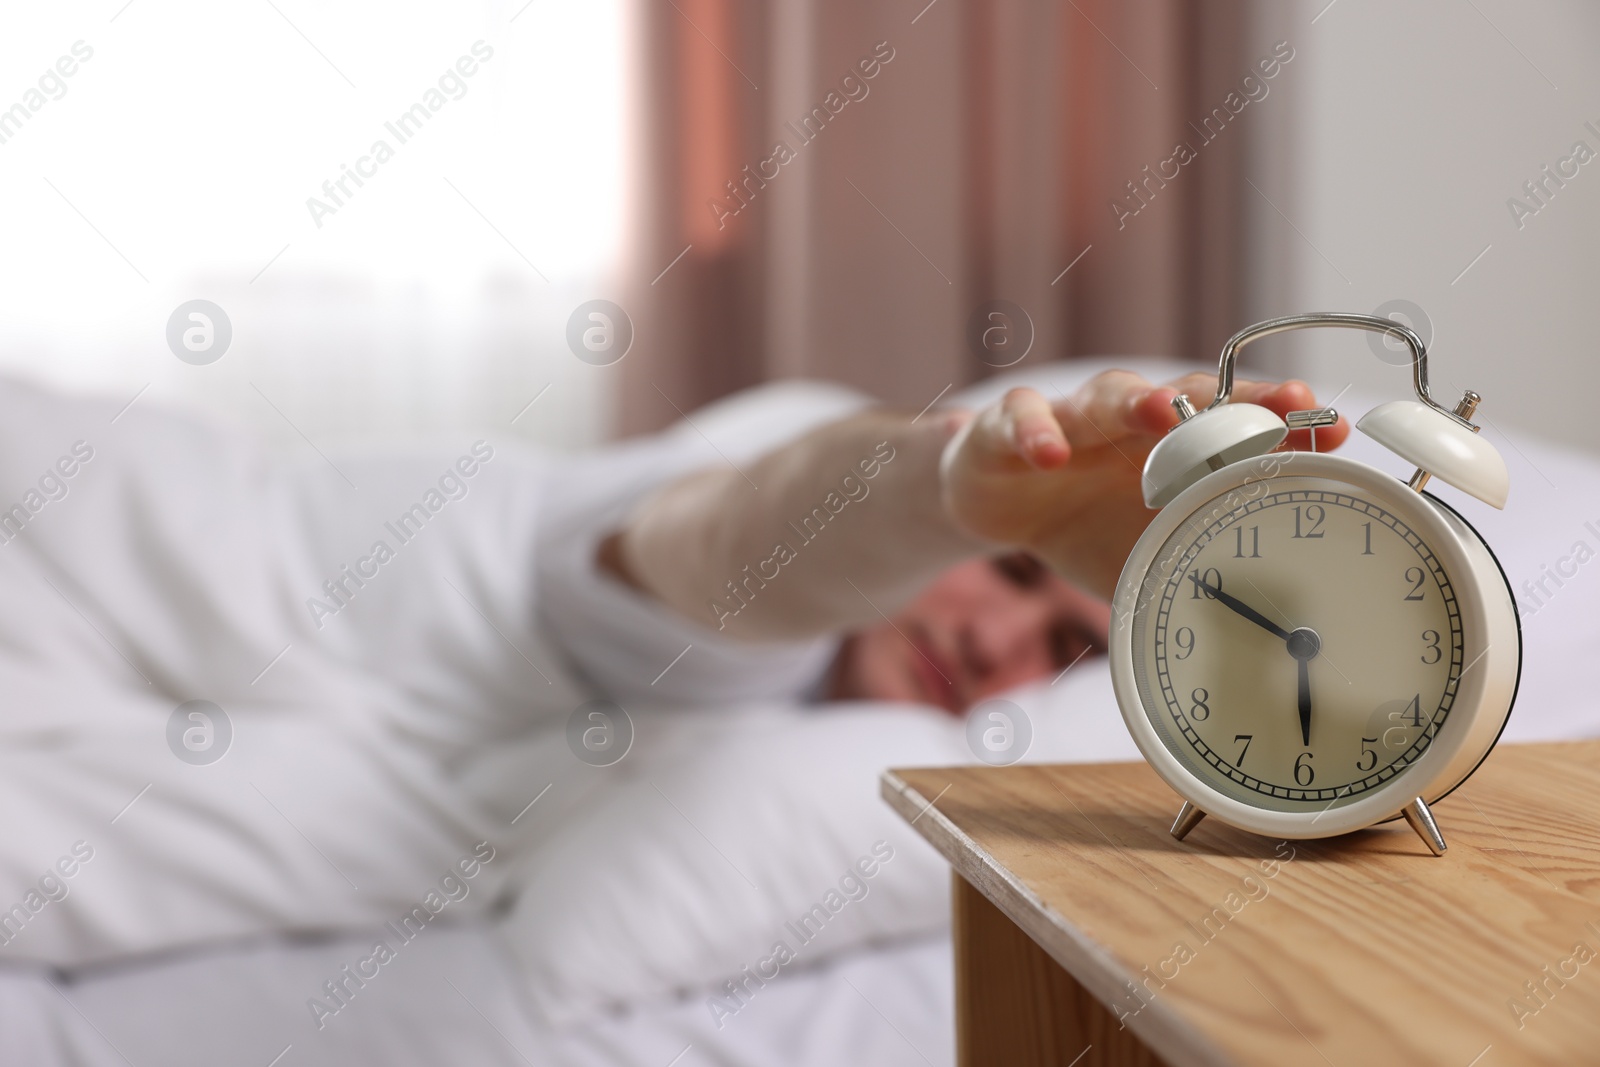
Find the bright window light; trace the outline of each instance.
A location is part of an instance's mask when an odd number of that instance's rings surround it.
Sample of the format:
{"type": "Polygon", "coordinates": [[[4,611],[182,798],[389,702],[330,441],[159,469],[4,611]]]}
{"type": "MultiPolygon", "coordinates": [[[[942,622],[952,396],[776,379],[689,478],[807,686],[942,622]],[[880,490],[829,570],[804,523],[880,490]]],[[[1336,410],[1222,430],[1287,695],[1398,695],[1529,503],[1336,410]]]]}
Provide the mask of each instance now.
{"type": "Polygon", "coordinates": [[[562,343],[565,316],[582,299],[608,293],[623,233],[625,114],[624,0],[511,0],[510,4],[257,0],[226,4],[186,0],[108,0],[88,5],[8,5],[0,14],[0,189],[9,207],[0,267],[0,369],[63,383],[201,397],[266,425],[273,416],[250,407],[248,382],[332,435],[499,417],[496,402],[526,386],[567,382],[594,413],[605,383],[583,373],[562,343]],[[194,298],[214,299],[231,317],[237,349],[210,368],[191,368],[166,352],[165,323],[177,305],[194,298]],[[340,423],[328,412],[357,412],[340,423]]]}

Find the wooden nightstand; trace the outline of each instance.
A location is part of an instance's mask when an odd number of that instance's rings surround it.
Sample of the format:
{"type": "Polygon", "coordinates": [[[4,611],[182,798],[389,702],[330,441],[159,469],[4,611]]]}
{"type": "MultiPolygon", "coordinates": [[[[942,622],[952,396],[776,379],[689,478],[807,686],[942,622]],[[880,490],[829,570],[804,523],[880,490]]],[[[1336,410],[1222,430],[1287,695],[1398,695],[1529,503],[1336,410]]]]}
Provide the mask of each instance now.
{"type": "Polygon", "coordinates": [[[1168,1063],[1173,1065],[1300,1064],[1339,1067],[1434,1064],[1452,1067],[1600,1063],[1600,741],[1501,747],[1469,782],[1434,808],[1450,850],[1432,857],[1403,822],[1333,840],[1282,842],[1256,837],[1207,820],[1180,844],[1167,832],[1180,801],[1145,764],[985,767],[887,771],[882,794],[953,865],[958,1056],[962,1067],[1168,1063]]]}

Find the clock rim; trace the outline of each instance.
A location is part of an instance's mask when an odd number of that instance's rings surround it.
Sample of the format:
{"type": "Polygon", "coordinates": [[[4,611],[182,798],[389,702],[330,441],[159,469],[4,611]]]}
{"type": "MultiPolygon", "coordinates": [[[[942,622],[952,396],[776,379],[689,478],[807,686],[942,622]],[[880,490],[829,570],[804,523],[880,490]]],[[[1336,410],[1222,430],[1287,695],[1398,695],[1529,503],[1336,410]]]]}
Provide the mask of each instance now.
{"type": "Polygon", "coordinates": [[[1157,514],[1129,555],[1113,599],[1109,656],[1113,686],[1124,721],[1146,761],[1180,796],[1215,818],[1258,834],[1298,839],[1336,836],[1393,819],[1416,797],[1435,799],[1449,792],[1474,771],[1497,741],[1514,701],[1521,665],[1520,621],[1497,559],[1473,527],[1431,494],[1417,493],[1400,480],[1360,461],[1318,453],[1282,452],[1241,460],[1210,473],[1189,487],[1157,514]],[[1132,662],[1132,607],[1160,548],[1183,523],[1216,498],[1257,481],[1271,482],[1298,477],[1327,478],[1358,488],[1403,519],[1438,555],[1451,579],[1463,625],[1463,668],[1449,719],[1429,747],[1406,771],[1345,807],[1291,811],[1265,810],[1223,793],[1189,770],[1161,741],[1140,696],[1132,662]],[[1508,615],[1515,657],[1504,655],[1508,615]],[[1507,688],[1504,675],[1509,666],[1513,673],[1503,707],[1496,707],[1507,688]],[[1505,602],[1490,607],[1497,586],[1505,602]],[[1277,467],[1269,473],[1257,473],[1266,460],[1277,467]]]}

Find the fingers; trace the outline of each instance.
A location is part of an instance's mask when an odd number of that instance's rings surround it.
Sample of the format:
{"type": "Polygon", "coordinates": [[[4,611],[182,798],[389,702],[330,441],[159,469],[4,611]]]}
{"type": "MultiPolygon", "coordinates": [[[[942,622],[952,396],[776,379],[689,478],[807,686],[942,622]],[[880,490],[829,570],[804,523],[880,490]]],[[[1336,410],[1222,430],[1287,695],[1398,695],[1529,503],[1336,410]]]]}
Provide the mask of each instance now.
{"type": "Polygon", "coordinates": [[[1077,446],[1093,446],[1135,435],[1158,435],[1175,422],[1177,418],[1164,419],[1158,409],[1164,407],[1170,415],[1171,390],[1166,390],[1164,399],[1156,395],[1163,392],[1139,375],[1129,371],[1113,370],[1096,375],[1070,398],[1064,398],[1053,406],[1068,440],[1077,446]]]}
{"type": "MultiPolygon", "coordinates": [[[[1154,428],[1152,432],[1163,433],[1179,422],[1177,412],[1172,406],[1172,400],[1180,394],[1186,395],[1197,410],[1203,410],[1213,401],[1217,387],[1216,375],[1197,371],[1152,390],[1151,395],[1140,404],[1139,416],[1154,428]]],[[[1237,380],[1233,398],[1243,400],[1238,388],[1251,384],[1237,380]]]]}
{"type": "Polygon", "coordinates": [[[1065,463],[1071,454],[1067,438],[1050,405],[1037,391],[1027,388],[1016,388],[1007,392],[1001,400],[980,412],[965,429],[967,437],[966,446],[980,463],[986,466],[1001,468],[1023,465],[1039,469],[1053,469],[1065,463]]]}
{"type": "Polygon", "coordinates": [[[1041,394],[1032,389],[1018,388],[1008,392],[1001,402],[1000,408],[1005,421],[1006,431],[1014,451],[1035,467],[1048,469],[1062,465],[1069,456],[1068,440],[1049,404],[1041,394]]]}
{"type": "MultiPolygon", "coordinates": [[[[1063,399],[1054,408],[1070,442],[1076,446],[1096,445],[1131,436],[1161,436],[1179,421],[1171,402],[1181,393],[1187,395],[1197,409],[1209,405],[1216,391],[1216,376],[1197,372],[1158,387],[1133,372],[1114,370],[1095,376],[1070,399],[1063,399]]],[[[1269,397],[1268,406],[1281,415],[1294,407],[1302,395],[1310,396],[1301,382],[1296,390],[1278,396],[1279,385],[1237,381],[1232,397],[1245,402],[1259,402],[1269,397]]]]}
{"type": "MultiPolygon", "coordinates": [[[[1093,447],[1132,436],[1160,436],[1179,421],[1171,402],[1180,392],[1188,396],[1196,408],[1206,408],[1216,393],[1216,377],[1202,372],[1191,374],[1159,387],[1134,372],[1115,370],[1098,374],[1072,396],[1051,403],[1034,389],[1020,388],[1009,391],[1000,402],[979,414],[970,426],[971,444],[981,458],[1004,463],[1020,462],[1037,469],[1055,469],[1068,462],[1073,447],[1093,447]]],[[[1232,401],[1262,405],[1278,415],[1319,406],[1308,384],[1297,380],[1280,383],[1236,379],[1231,396],[1232,401]]],[[[1328,451],[1341,445],[1349,436],[1350,424],[1341,416],[1338,423],[1316,430],[1317,451],[1328,451]]],[[[1307,449],[1311,444],[1311,432],[1300,430],[1289,433],[1288,448],[1307,449]]]]}
{"type": "MultiPolygon", "coordinates": [[[[1303,381],[1292,380],[1280,383],[1238,382],[1233,397],[1247,402],[1259,404],[1281,416],[1291,411],[1313,409],[1321,406],[1310,387],[1303,381]]],[[[1315,434],[1316,451],[1329,451],[1342,445],[1349,437],[1351,428],[1348,420],[1341,414],[1336,424],[1318,428],[1315,434]]],[[[1298,450],[1310,450],[1313,435],[1307,430],[1290,431],[1286,447],[1298,450]]]]}
{"type": "MultiPolygon", "coordinates": [[[[1320,406],[1311,388],[1304,381],[1292,380],[1280,383],[1236,379],[1230,401],[1257,404],[1270,410],[1281,417],[1292,411],[1312,409],[1320,406]]],[[[1177,414],[1170,407],[1171,399],[1179,393],[1188,395],[1196,408],[1204,408],[1215,396],[1217,381],[1214,374],[1197,373],[1188,375],[1156,390],[1141,405],[1142,416],[1158,422],[1161,432],[1177,423],[1177,414]]],[[[1329,451],[1344,443],[1350,435],[1350,423],[1341,415],[1338,423],[1316,430],[1315,441],[1318,451],[1329,451]]],[[[1310,448],[1312,436],[1308,430],[1291,431],[1287,440],[1288,448],[1304,450],[1310,448]]]]}

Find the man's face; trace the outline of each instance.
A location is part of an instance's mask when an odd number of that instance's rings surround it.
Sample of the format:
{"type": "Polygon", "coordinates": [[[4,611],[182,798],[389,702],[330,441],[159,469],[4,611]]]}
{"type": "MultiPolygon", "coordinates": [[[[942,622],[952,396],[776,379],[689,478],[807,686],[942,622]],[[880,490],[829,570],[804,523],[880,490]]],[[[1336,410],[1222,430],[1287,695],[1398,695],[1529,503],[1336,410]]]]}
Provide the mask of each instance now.
{"type": "Polygon", "coordinates": [[[928,703],[959,714],[986,697],[1028,681],[1059,672],[1087,652],[1106,649],[1110,612],[1108,604],[1076,589],[1025,552],[969,561],[947,571],[891,620],[847,637],[835,665],[829,695],[835,699],[878,699],[928,703]]]}

